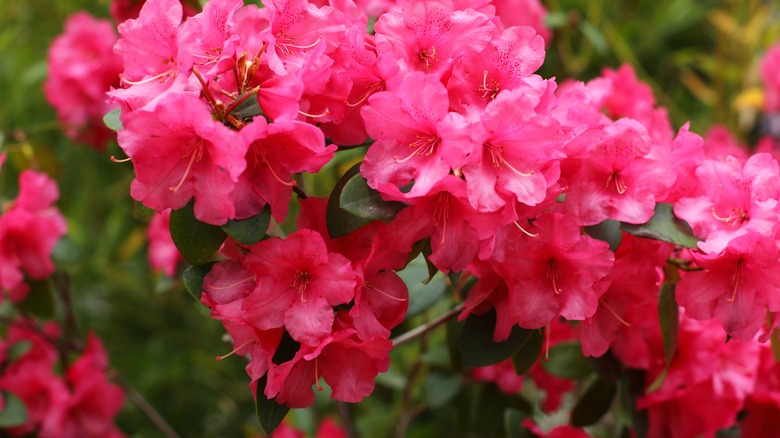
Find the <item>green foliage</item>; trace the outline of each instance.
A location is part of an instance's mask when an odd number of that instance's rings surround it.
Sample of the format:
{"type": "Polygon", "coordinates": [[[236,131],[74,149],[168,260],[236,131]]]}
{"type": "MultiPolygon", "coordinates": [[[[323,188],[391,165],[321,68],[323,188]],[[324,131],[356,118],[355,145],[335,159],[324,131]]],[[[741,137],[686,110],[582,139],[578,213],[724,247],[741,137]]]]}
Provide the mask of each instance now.
{"type": "Polygon", "coordinates": [[[461,336],[461,346],[462,361],[465,366],[474,367],[492,365],[511,357],[525,346],[534,335],[535,331],[522,329],[517,326],[513,327],[507,340],[500,342],[494,342],[493,337],[496,320],[495,309],[481,315],[471,315],[466,319],[461,336]]]}
{"type": "Polygon", "coordinates": [[[104,115],[103,121],[106,126],[113,131],[117,132],[123,129],[123,126],[120,120],[121,108],[117,108],[104,115]]]}
{"type": "Polygon", "coordinates": [[[676,217],[672,210],[672,204],[664,203],[656,204],[654,214],[647,223],[638,225],[623,223],[619,226],[623,231],[636,236],[663,241],[689,248],[695,248],[698,241],[688,223],[676,217]]]}
{"type": "Polygon", "coordinates": [[[0,393],[0,397],[4,403],[3,411],[0,411],[0,428],[11,427],[23,425],[27,420],[27,409],[22,401],[15,395],[9,392],[5,392],[0,393]]]}
{"type": "Polygon", "coordinates": [[[262,211],[253,217],[241,220],[229,220],[226,224],[221,227],[226,234],[238,242],[245,245],[252,245],[260,241],[264,237],[270,223],[271,215],[270,206],[266,205],[262,211]]]}
{"type": "MultiPolygon", "coordinates": [[[[209,261],[219,249],[227,237],[226,232],[221,227],[204,223],[195,218],[193,207],[195,202],[191,201],[184,207],[171,212],[170,221],[170,230],[173,241],[179,251],[188,262],[194,265],[200,265],[209,261]]],[[[231,228],[235,233],[243,237],[244,226],[234,224],[231,228]]],[[[245,223],[251,228],[252,222],[245,223]]]]}

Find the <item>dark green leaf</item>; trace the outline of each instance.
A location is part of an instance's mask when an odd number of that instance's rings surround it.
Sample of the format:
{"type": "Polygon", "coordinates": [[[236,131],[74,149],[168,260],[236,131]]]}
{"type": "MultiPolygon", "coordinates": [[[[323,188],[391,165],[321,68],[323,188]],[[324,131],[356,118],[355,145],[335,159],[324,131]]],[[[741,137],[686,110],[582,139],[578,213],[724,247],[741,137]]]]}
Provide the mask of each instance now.
{"type": "Polygon", "coordinates": [[[592,362],[582,355],[580,343],[575,341],[566,341],[558,344],[550,348],[549,355],[549,360],[543,360],[542,364],[546,371],[555,376],[571,379],[578,379],[584,377],[593,372],[592,362]]]}
{"type": "Polygon", "coordinates": [[[4,404],[4,408],[0,413],[0,428],[6,428],[18,426],[25,424],[27,421],[27,409],[22,400],[12,393],[4,391],[0,396],[3,398],[4,404]]]}
{"type": "Polygon", "coordinates": [[[688,223],[674,216],[672,204],[664,203],[658,203],[655,207],[655,211],[653,216],[647,223],[638,225],[622,223],[620,227],[623,231],[636,236],[667,242],[689,248],[695,248],[698,241],[688,223]]]}
{"type": "Polygon", "coordinates": [[[226,234],[238,242],[245,245],[252,245],[260,241],[264,236],[270,223],[271,214],[269,205],[267,205],[261,212],[254,216],[243,220],[229,220],[226,224],[221,227],[226,234]]]}
{"type": "Polygon", "coordinates": [[[339,237],[344,236],[366,225],[375,220],[391,220],[398,212],[406,206],[402,203],[383,200],[379,192],[369,187],[364,178],[359,174],[360,162],[348,170],[337,183],[330,196],[326,213],[326,224],[331,237],[339,237]]]}
{"type": "Polygon", "coordinates": [[[471,315],[467,318],[463,327],[460,343],[462,358],[464,366],[475,367],[486,366],[498,363],[510,357],[522,347],[533,334],[534,330],[527,330],[514,326],[507,340],[500,342],[494,342],[493,337],[496,320],[495,310],[491,309],[488,313],[481,315],[471,315]]]}
{"type": "Polygon", "coordinates": [[[511,408],[507,408],[504,412],[504,422],[505,436],[511,438],[529,438],[534,436],[527,429],[522,426],[523,422],[529,416],[517,409],[511,408]]]}
{"type": "Polygon", "coordinates": [[[533,330],[521,347],[512,357],[512,359],[515,371],[518,375],[523,375],[536,363],[543,344],[543,336],[541,332],[537,330],[533,330]]]}
{"type": "Polygon", "coordinates": [[[199,303],[200,301],[203,289],[202,285],[205,277],[210,271],[213,266],[217,262],[210,262],[203,265],[195,265],[191,266],[184,271],[182,275],[183,282],[186,289],[199,303]]]}
{"type": "Polygon", "coordinates": [[[450,374],[446,374],[439,372],[434,372],[429,375],[425,381],[424,386],[425,401],[427,406],[434,408],[442,407],[449,403],[457,394],[460,390],[462,386],[462,382],[459,376],[450,374]]]}
{"type": "Polygon", "coordinates": [[[285,330],[275,353],[272,359],[273,363],[278,365],[293,359],[300,348],[300,344],[291,337],[289,333],[285,330]]]}
{"type": "Polygon", "coordinates": [[[645,395],[644,387],[646,378],[646,372],[642,370],[631,369],[627,369],[621,382],[624,390],[620,391],[622,395],[621,400],[624,409],[630,413],[632,426],[634,434],[637,438],[646,438],[649,426],[649,415],[646,409],[639,410],[636,408],[638,399],[645,395]]]}
{"type": "Polygon", "coordinates": [[[194,202],[190,201],[186,206],[178,210],[172,211],[170,218],[170,228],[171,236],[177,248],[187,261],[194,265],[200,265],[208,262],[219,249],[228,235],[218,226],[203,223],[195,218],[193,208],[194,202]]]}
{"type": "Polygon", "coordinates": [[[430,238],[424,240],[425,243],[422,250],[422,253],[424,257],[427,269],[428,275],[427,279],[423,283],[427,285],[438,271],[439,273],[438,269],[429,258],[432,253],[430,238]]]}
{"type": "MultiPolygon", "coordinates": [[[[241,121],[248,121],[255,117],[255,116],[264,115],[258,100],[257,93],[254,93],[244,100],[231,111],[230,115],[241,121]]],[[[243,96],[242,94],[239,99],[243,96]]]]}
{"type": "Polygon", "coordinates": [[[679,309],[675,297],[675,284],[664,282],[661,288],[658,309],[666,363],[665,367],[661,374],[651,383],[647,390],[648,393],[656,390],[661,387],[666,377],[668,369],[676,352],[678,342],[679,324],[679,309]]]}
{"type": "Polygon", "coordinates": [[[50,319],[54,316],[55,310],[54,290],[51,279],[46,279],[42,280],[27,280],[30,287],[28,294],[19,304],[20,308],[30,313],[43,319],[50,319]]]}
{"type": "Polygon", "coordinates": [[[616,251],[622,240],[621,222],[611,219],[607,219],[598,224],[584,227],[586,234],[593,238],[607,242],[611,251],[616,251]]]}
{"type": "Polygon", "coordinates": [[[257,417],[260,422],[263,429],[267,434],[271,434],[280,424],[288,413],[290,408],[284,404],[278,403],[275,398],[271,399],[267,399],[264,393],[264,390],[267,384],[267,375],[264,376],[258,380],[256,392],[256,411],[257,417]]]}
{"type": "Polygon", "coordinates": [[[111,130],[117,132],[123,129],[123,126],[120,120],[121,108],[116,108],[103,116],[103,121],[105,125],[111,130]]]}
{"type": "Polygon", "coordinates": [[[585,427],[596,423],[609,409],[617,391],[617,381],[604,380],[599,378],[592,382],[588,388],[580,398],[572,410],[571,415],[571,424],[576,427],[585,427]]]}

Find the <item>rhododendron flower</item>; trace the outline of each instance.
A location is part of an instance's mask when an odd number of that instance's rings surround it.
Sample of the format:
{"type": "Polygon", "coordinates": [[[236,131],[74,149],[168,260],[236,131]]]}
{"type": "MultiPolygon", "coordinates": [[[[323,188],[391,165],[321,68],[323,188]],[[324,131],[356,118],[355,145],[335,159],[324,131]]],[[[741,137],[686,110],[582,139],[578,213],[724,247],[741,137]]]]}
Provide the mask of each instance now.
{"type": "Polygon", "coordinates": [[[400,63],[402,75],[411,71],[419,71],[441,75],[457,57],[469,52],[478,53],[483,49],[491,38],[495,27],[488,17],[471,9],[463,11],[454,11],[452,0],[408,0],[403,3],[401,12],[389,12],[382,15],[375,25],[377,44],[377,52],[381,55],[387,54],[400,63]]]}
{"type": "Polygon", "coordinates": [[[494,382],[502,392],[508,394],[515,394],[519,392],[522,386],[524,380],[523,376],[518,376],[515,371],[513,363],[511,359],[507,359],[503,361],[492,365],[481,367],[476,367],[471,370],[471,374],[474,379],[478,381],[494,382]]]}
{"type": "Polygon", "coordinates": [[[44,174],[29,170],[20,174],[19,183],[20,191],[18,196],[0,216],[0,292],[0,299],[9,291],[12,302],[19,302],[25,297],[29,288],[23,281],[25,274],[33,279],[42,280],[54,272],[54,266],[50,257],[55,246],[66,230],[66,220],[53,205],[59,196],[59,191],[56,183],[44,174]]]}
{"type": "Polygon", "coordinates": [[[670,164],[649,157],[651,143],[646,130],[636,121],[629,119],[622,119],[604,128],[602,140],[590,150],[588,158],[581,161],[578,173],[572,177],[571,185],[566,197],[565,203],[581,225],[594,225],[608,218],[637,224],[647,222],[653,215],[656,202],[666,196],[669,188],[676,178],[670,164]]]}
{"type": "Polygon", "coordinates": [[[292,408],[301,408],[310,406],[314,401],[313,385],[319,386],[320,376],[332,388],[332,399],[350,402],[359,402],[374,391],[374,379],[378,373],[386,371],[389,366],[389,353],[393,343],[388,339],[377,337],[365,342],[356,337],[354,328],[335,332],[313,345],[302,345],[295,358],[276,367],[270,371],[265,393],[268,398],[276,397],[277,402],[283,403],[292,408]]]}
{"type": "Polygon", "coordinates": [[[777,73],[780,71],[780,44],[776,44],[768,49],[761,63],[761,74],[764,85],[764,108],[766,112],[780,111],[780,74],[777,73]]]}
{"type": "Polygon", "coordinates": [[[47,54],[48,77],[43,86],[44,94],[47,100],[55,109],[66,134],[73,139],[87,142],[100,151],[105,149],[106,143],[115,136],[104,124],[101,118],[114,107],[107,104],[105,94],[112,86],[118,85],[122,66],[122,59],[113,53],[113,47],[118,37],[113,25],[109,21],[96,19],[85,12],[77,12],[67,19],[64,33],[53,40],[47,54]]]}
{"type": "Polygon", "coordinates": [[[220,225],[235,216],[235,207],[231,197],[235,184],[246,165],[244,158],[248,147],[236,132],[215,121],[202,101],[190,95],[172,94],[160,101],[154,111],[140,110],[131,112],[124,117],[124,128],[119,134],[119,144],[134,164],[136,176],[131,185],[131,195],[146,206],[159,211],[169,208],[180,209],[193,197],[195,216],[203,222],[220,225]]]}
{"type": "Polygon", "coordinates": [[[547,15],[547,11],[540,0],[491,0],[496,10],[495,14],[500,20],[504,27],[519,26],[530,26],[548,43],[551,39],[551,32],[544,22],[547,15]]]}
{"type": "Polygon", "coordinates": [[[778,247],[775,239],[763,236],[755,232],[749,232],[731,240],[723,252],[719,254],[703,254],[693,250],[692,255],[696,265],[704,270],[685,273],[677,288],[677,302],[686,309],[686,315],[692,318],[702,320],[717,318],[731,337],[747,341],[754,337],[760,327],[764,322],[767,309],[772,312],[780,311],[780,260],[778,260],[778,247]]]}
{"type": "Polygon", "coordinates": [[[257,286],[249,297],[244,300],[243,307],[244,313],[243,318],[259,329],[270,329],[284,326],[296,341],[309,345],[317,345],[330,334],[334,319],[333,306],[348,303],[355,296],[356,276],[348,259],[336,253],[329,253],[321,236],[316,232],[304,229],[291,234],[285,239],[273,238],[262,241],[252,247],[246,258],[246,264],[256,275],[257,286]]]}
{"type": "Polygon", "coordinates": [[[180,254],[174,243],[170,233],[169,226],[171,210],[166,208],[162,213],[154,214],[152,219],[147,229],[147,236],[149,240],[148,256],[151,267],[155,270],[163,273],[169,277],[173,277],[180,262],[184,260],[183,256],[180,254]]]}
{"type": "Polygon", "coordinates": [[[727,247],[731,239],[752,231],[768,236],[773,236],[778,224],[777,201],[780,197],[780,167],[770,154],[757,154],[750,157],[743,165],[733,157],[728,157],[724,161],[706,160],[695,172],[700,180],[704,194],[694,198],[682,198],[674,206],[675,214],[689,223],[697,236],[707,240],[698,244],[701,249],[710,253],[719,253],[727,247]]]}

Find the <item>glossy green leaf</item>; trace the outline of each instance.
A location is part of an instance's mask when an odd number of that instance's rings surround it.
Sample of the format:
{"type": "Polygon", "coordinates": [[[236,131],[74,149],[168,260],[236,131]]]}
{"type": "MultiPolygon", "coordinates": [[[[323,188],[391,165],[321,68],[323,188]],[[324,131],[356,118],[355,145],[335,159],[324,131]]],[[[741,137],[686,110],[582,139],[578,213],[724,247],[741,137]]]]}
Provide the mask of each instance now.
{"type": "Polygon", "coordinates": [[[205,277],[210,271],[213,266],[217,262],[209,262],[203,265],[194,265],[189,267],[183,272],[182,277],[185,288],[199,303],[200,301],[203,289],[202,285],[205,277]]]}
{"type": "Polygon", "coordinates": [[[357,163],[345,173],[335,186],[330,196],[326,213],[326,223],[330,237],[339,237],[344,236],[366,225],[375,220],[391,220],[401,210],[405,207],[404,203],[383,200],[379,192],[369,187],[366,181],[359,173],[361,163],[357,163]]]}
{"type": "Polygon", "coordinates": [[[551,374],[560,377],[571,379],[578,379],[584,377],[593,372],[593,366],[589,359],[582,355],[580,343],[576,341],[568,341],[557,344],[550,348],[549,355],[549,360],[544,360],[541,362],[545,370],[551,374]]]}
{"type": "Polygon", "coordinates": [[[635,224],[622,223],[620,227],[623,231],[636,236],[667,242],[689,248],[695,248],[698,240],[694,235],[690,225],[685,221],[676,217],[673,213],[673,204],[663,203],[656,204],[654,214],[648,222],[644,224],[635,225],[635,224]]]}
{"type": "MultiPolygon", "coordinates": [[[[264,115],[258,100],[257,93],[254,93],[239,104],[231,111],[230,115],[241,121],[249,121],[257,116],[264,115]]],[[[239,99],[243,96],[242,94],[239,99]]]]}
{"type": "Polygon", "coordinates": [[[229,220],[226,224],[221,227],[226,234],[238,242],[245,245],[252,245],[260,241],[265,235],[269,225],[271,217],[270,206],[266,205],[262,211],[253,217],[241,220],[229,220]]]}
{"type": "Polygon", "coordinates": [[[267,434],[271,434],[280,424],[288,413],[290,408],[284,404],[277,402],[275,398],[271,399],[267,399],[264,393],[264,390],[267,384],[267,375],[265,375],[257,381],[256,400],[256,415],[263,429],[267,434]]]}
{"type": "Polygon", "coordinates": [[[665,282],[661,288],[658,307],[660,325],[665,355],[665,367],[662,372],[648,387],[647,392],[652,392],[660,388],[665,380],[669,367],[677,349],[679,330],[679,309],[675,297],[675,284],[665,282]]]}
{"type": "Polygon", "coordinates": [[[116,108],[103,116],[103,121],[106,127],[113,131],[117,132],[124,129],[122,124],[120,120],[121,108],[116,108]]]}
{"type": "Polygon", "coordinates": [[[524,375],[535,364],[539,357],[544,341],[542,332],[538,330],[533,330],[526,340],[517,351],[513,354],[512,359],[515,371],[519,375],[524,375]]]}
{"type": "Polygon", "coordinates": [[[3,398],[4,404],[4,408],[0,413],[0,428],[5,428],[19,426],[25,424],[28,416],[27,409],[22,400],[12,393],[4,391],[0,396],[3,398]]]}
{"type": "Polygon", "coordinates": [[[186,206],[178,210],[172,211],[170,218],[170,230],[173,241],[179,251],[190,264],[199,265],[208,262],[219,249],[227,237],[226,233],[218,226],[203,223],[195,218],[192,200],[186,206]]]}
{"type": "Polygon", "coordinates": [[[446,295],[447,286],[442,276],[438,277],[426,283],[428,276],[428,270],[423,256],[419,256],[411,262],[401,271],[397,273],[408,287],[409,303],[406,315],[407,319],[419,314],[429,308],[441,298],[446,295]]]}
{"type": "Polygon", "coordinates": [[[600,378],[593,381],[577,402],[571,412],[571,424],[576,427],[584,427],[597,423],[608,411],[617,392],[617,382],[600,378]]]}
{"type": "Polygon", "coordinates": [[[621,222],[611,219],[607,219],[598,224],[584,227],[585,233],[593,238],[607,242],[611,251],[616,251],[622,240],[621,222]]]}
{"type": "Polygon", "coordinates": [[[533,334],[534,330],[527,330],[514,326],[507,340],[500,342],[494,342],[493,337],[496,320],[496,311],[492,309],[483,315],[469,315],[464,324],[460,342],[460,349],[464,366],[475,367],[486,366],[498,363],[512,356],[522,347],[533,334]]]}

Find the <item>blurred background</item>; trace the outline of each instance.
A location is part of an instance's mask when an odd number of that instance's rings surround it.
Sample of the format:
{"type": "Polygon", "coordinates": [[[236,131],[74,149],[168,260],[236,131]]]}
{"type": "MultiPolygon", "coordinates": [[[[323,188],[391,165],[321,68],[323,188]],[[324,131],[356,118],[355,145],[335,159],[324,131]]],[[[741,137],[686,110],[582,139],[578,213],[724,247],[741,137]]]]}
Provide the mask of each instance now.
{"type": "MultiPolygon", "coordinates": [[[[148,214],[128,196],[133,166],[109,161],[109,155],[123,156],[114,142],[105,153],[67,139],[59,128],[54,111],[46,104],[41,87],[47,75],[46,53],[51,40],[62,31],[65,18],[81,9],[98,17],[108,19],[108,0],[0,0],[0,148],[10,156],[0,176],[0,202],[15,197],[18,172],[31,166],[46,172],[59,181],[61,195],[58,205],[68,221],[68,233],[55,250],[54,259],[59,272],[68,274],[79,330],[96,332],[104,341],[113,368],[165,417],[182,437],[261,435],[242,359],[237,357],[215,362],[215,356],[230,352],[220,322],[208,319],[207,310],[185,291],[179,278],[169,278],[150,269],[146,258],[148,214]]],[[[771,0],[647,0],[546,0],[547,23],[553,34],[541,74],[548,78],[588,80],[598,76],[604,67],[615,68],[624,63],[632,64],[639,78],[653,88],[659,105],[666,107],[676,128],[691,120],[691,130],[704,135],[714,123],[728,126],[742,142],[749,142],[760,115],[762,96],[757,64],[767,47],[780,39],[780,8],[771,0]]],[[[457,434],[457,409],[440,410],[445,402],[454,401],[461,384],[452,374],[435,372],[447,353],[433,348],[422,355],[415,344],[394,351],[392,371],[379,379],[376,393],[365,403],[349,408],[360,431],[393,430],[408,406],[420,405],[425,412],[409,425],[408,436],[429,436],[450,430],[457,434]],[[407,393],[401,389],[418,375],[410,372],[423,361],[429,379],[415,391],[407,393]]],[[[130,437],[161,437],[160,431],[132,404],[127,402],[117,422],[130,437]]],[[[396,330],[401,332],[435,315],[450,304],[437,302],[444,291],[434,284],[421,292],[416,315],[396,330]]],[[[39,315],[61,316],[63,310],[46,288],[35,288],[28,304],[39,315]]],[[[320,415],[335,408],[323,396],[312,409],[291,414],[293,422],[312,432],[320,415]]],[[[325,195],[344,167],[333,165],[316,178],[306,177],[315,194],[325,195]]],[[[424,276],[424,264],[406,274],[413,290],[424,276]]]]}

